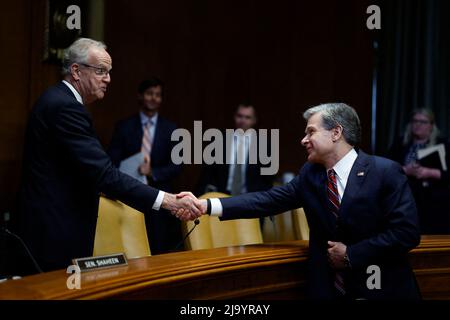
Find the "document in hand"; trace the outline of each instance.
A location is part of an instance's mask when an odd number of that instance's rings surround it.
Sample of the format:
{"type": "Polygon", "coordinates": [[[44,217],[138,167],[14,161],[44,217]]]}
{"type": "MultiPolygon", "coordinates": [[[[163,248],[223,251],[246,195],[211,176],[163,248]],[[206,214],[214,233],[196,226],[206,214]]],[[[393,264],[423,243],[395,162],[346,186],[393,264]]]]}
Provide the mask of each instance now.
{"type": "Polygon", "coordinates": [[[447,172],[447,167],[445,159],[446,155],[445,148],[443,144],[439,144],[423,149],[418,150],[417,156],[419,161],[421,165],[425,167],[436,168],[447,172]]]}
{"type": "Polygon", "coordinates": [[[132,177],[145,184],[149,184],[147,182],[147,177],[140,174],[138,170],[139,166],[144,162],[144,153],[140,152],[122,161],[120,164],[119,170],[124,173],[127,174],[132,177]]]}

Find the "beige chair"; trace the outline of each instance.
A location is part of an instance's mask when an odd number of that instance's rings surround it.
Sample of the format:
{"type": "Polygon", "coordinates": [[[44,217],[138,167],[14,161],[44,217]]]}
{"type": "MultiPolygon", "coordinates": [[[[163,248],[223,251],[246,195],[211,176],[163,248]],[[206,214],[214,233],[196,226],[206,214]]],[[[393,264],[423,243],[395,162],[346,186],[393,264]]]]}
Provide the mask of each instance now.
{"type": "MultiPolygon", "coordinates": [[[[240,245],[263,243],[262,235],[258,218],[254,219],[241,219],[225,221],[221,221],[216,217],[204,215],[199,218],[200,222],[186,240],[186,248],[193,250],[213,248],[240,245]]],[[[200,199],[215,198],[221,198],[230,196],[225,194],[216,192],[209,192],[200,197],[200,199]]],[[[191,221],[183,223],[184,234],[186,234],[195,224],[191,221]]]]}
{"type": "Polygon", "coordinates": [[[303,208],[298,208],[293,210],[292,209],[292,214],[294,230],[296,235],[296,239],[301,240],[309,240],[309,228],[307,220],[303,208]]]}
{"type": "Polygon", "coordinates": [[[116,253],[125,253],[128,259],[133,258],[151,255],[145,224],[144,214],[122,203],[122,202],[109,199],[102,196],[99,203],[99,213],[97,223],[94,247],[94,256],[97,256],[116,253]]]}
{"type": "Polygon", "coordinates": [[[262,230],[264,242],[267,243],[271,242],[288,241],[296,240],[297,238],[295,231],[292,211],[286,211],[286,212],[279,214],[264,218],[263,230],[262,230]]]}

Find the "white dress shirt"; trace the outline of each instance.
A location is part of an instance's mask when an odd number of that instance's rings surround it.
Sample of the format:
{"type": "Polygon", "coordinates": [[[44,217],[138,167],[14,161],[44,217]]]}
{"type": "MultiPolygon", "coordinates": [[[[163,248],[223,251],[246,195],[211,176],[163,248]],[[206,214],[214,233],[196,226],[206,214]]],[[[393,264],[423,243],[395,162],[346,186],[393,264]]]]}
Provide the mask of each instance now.
{"type": "Polygon", "coordinates": [[[358,155],[356,151],[352,148],[345,156],[334,165],[332,169],[336,172],[336,177],[337,185],[340,201],[341,201],[344,195],[345,190],[350,172],[356,159],[358,155]]]}
{"type": "Polygon", "coordinates": [[[246,172],[248,160],[249,148],[251,141],[251,136],[249,133],[245,133],[243,137],[244,142],[243,140],[238,138],[241,136],[235,133],[233,136],[233,143],[231,143],[230,154],[230,158],[228,159],[229,167],[229,171],[227,183],[227,190],[231,191],[233,183],[234,172],[236,165],[236,161],[238,164],[242,164],[241,169],[241,176],[242,188],[241,193],[247,193],[246,184],[246,172]],[[242,155],[244,158],[237,162],[237,151],[239,148],[240,143],[244,143],[244,154],[242,155]]]}
{"type": "Polygon", "coordinates": [[[64,80],[62,82],[70,89],[75,96],[76,100],[80,103],[83,104],[83,101],[81,96],[78,92],[68,81],[64,80]]]}

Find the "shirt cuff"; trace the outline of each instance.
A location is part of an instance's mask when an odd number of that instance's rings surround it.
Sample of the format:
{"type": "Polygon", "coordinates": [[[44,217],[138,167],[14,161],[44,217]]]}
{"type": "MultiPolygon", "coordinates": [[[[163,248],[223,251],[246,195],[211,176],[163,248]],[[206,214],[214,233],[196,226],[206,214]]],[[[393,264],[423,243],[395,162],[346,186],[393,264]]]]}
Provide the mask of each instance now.
{"type": "Polygon", "coordinates": [[[221,202],[218,198],[212,198],[210,199],[211,205],[211,216],[215,216],[220,217],[222,216],[223,208],[221,202]]]}
{"type": "Polygon", "coordinates": [[[158,195],[152,207],[152,209],[159,211],[165,195],[165,192],[163,191],[159,191],[158,195]]]}

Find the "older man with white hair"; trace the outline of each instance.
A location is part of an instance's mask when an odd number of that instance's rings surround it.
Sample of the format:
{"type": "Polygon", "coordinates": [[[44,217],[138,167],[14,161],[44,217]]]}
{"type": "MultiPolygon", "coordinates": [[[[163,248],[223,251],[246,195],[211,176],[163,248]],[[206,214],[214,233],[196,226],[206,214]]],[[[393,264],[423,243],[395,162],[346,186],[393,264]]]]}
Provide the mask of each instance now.
{"type": "Polygon", "coordinates": [[[103,43],[91,39],[81,38],[74,42],[65,52],[63,63],[63,81],[45,91],[37,101],[30,115],[26,132],[23,160],[23,175],[20,199],[21,218],[20,223],[21,234],[41,268],[46,271],[68,267],[73,258],[89,256],[93,254],[93,249],[100,192],[116,198],[144,213],[150,213],[152,208],[158,211],[160,207],[173,211],[180,208],[188,210],[190,219],[201,214],[191,197],[177,199],[174,195],[160,191],[139,182],[116,169],[100,144],[93,129],[91,118],[84,105],[103,98],[111,79],[112,60],[103,43]]]}

